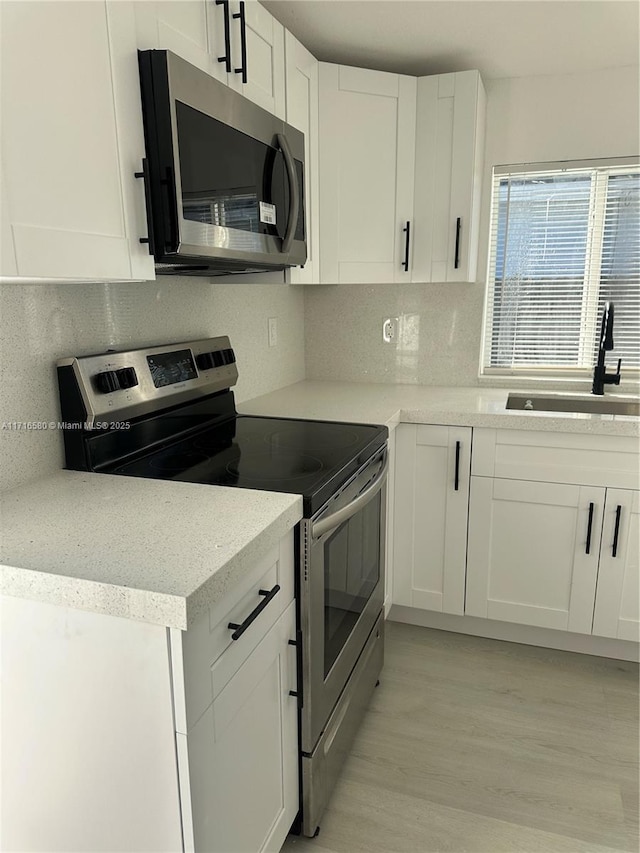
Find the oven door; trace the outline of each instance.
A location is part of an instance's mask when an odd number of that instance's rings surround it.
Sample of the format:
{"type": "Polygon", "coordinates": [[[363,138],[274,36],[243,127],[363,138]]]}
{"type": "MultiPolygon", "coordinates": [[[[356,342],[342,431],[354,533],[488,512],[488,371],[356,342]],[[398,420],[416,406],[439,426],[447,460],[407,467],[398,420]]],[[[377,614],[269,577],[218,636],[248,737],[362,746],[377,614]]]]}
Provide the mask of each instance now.
{"type": "Polygon", "coordinates": [[[303,642],[303,671],[302,751],[311,754],[355,666],[383,606],[385,537],[387,452],[384,447],[310,520],[305,520],[301,526],[301,623],[303,642]]]}

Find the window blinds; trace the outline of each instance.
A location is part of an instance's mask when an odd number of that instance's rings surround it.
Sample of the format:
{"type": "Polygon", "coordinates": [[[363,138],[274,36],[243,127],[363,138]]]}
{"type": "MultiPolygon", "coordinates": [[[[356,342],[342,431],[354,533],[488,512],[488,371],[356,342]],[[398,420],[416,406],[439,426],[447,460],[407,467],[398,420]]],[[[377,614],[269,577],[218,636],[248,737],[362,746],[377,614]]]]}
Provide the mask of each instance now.
{"type": "Polygon", "coordinates": [[[535,167],[494,168],[492,200],[489,273],[483,365],[485,372],[589,371],[594,365],[604,301],[610,300],[615,304],[614,349],[609,359],[622,358],[623,373],[640,367],[640,167],[635,163],[609,161],[607,165],[541,164],[535,167]]]}

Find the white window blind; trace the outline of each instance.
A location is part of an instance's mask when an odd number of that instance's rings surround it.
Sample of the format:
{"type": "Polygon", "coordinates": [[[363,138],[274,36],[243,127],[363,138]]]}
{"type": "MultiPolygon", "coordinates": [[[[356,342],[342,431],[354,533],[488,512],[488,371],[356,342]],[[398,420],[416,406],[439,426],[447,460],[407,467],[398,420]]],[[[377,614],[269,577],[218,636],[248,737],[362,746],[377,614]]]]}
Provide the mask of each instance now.
{"type": "Polygon", "coordinates": [[[640,363],[640,165],[627,158],[613,162],[594,161],[575,164],[546,164],[495,168],[493,180],[488,291],[486,307],[483,365],[484,373],[587,373],[593,368],[597,355],[597,342],[604,303],[609,300],[615,305],[614,350],[606,357],[609,364],[621,357],[623,374],[636,376],[640,363]]]}

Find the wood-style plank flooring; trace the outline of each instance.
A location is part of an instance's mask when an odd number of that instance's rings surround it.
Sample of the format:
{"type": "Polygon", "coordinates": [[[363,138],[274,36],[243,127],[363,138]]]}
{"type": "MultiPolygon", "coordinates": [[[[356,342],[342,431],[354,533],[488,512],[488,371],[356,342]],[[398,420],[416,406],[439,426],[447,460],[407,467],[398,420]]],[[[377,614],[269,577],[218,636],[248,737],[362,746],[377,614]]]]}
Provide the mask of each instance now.
{"type": "Polygon", "coordinates": [[[449,633],[387,621],[384,671],[369,709],[323,819],[319,837],[312,840],[290,836],[281,853],[427,853],[443,851],[478,853],[585,853],[638,850],[638,738],[639,716],[638,668],[635,664],[449,633]]]}

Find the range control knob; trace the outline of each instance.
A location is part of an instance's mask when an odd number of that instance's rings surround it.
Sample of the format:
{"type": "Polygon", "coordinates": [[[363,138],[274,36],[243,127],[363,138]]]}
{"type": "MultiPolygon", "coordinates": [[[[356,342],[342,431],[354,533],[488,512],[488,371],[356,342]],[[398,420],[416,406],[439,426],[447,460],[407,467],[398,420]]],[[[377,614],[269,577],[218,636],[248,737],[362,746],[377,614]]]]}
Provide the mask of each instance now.
{"type": "Polygon", "coordinates": [[[233,349],[227,349],[222,351],[222,355],[224,360],[224,364],[232,364],[236,362],[235,354],[233,349]]]}
{"type": "Polygon", "coordinates": [[[196,361],[197,367],[201,370],[207,370],[212,368],[216,366],[215,362],[214,357],[217,353],[211,352],[203,353],[196,356],[196,361]]]}
{"type": "Polygon", "coordinates": [[[118,378],[120,388],[125,389],[135,387],[138,383],[136,372],[133,367],[125,367],[117,371],[117,380],[118,378]]]}
{"type": "Polygon", "coordinates": [[[110,393],[119,390],[120,386],[117,371],[109,370],[95,375],[94,379],[96,388],[100,393],[110,393]]]}

